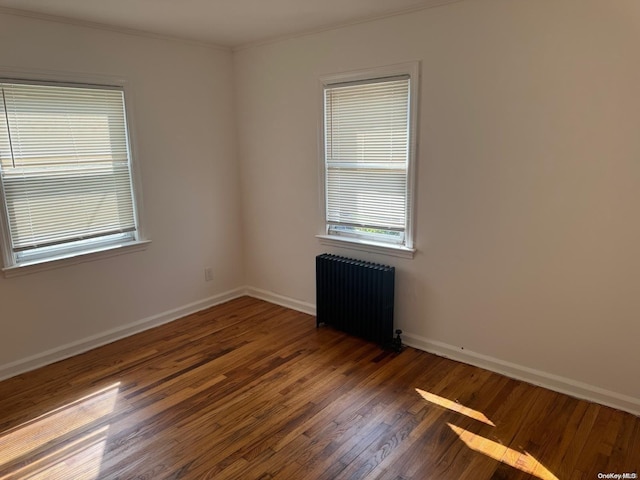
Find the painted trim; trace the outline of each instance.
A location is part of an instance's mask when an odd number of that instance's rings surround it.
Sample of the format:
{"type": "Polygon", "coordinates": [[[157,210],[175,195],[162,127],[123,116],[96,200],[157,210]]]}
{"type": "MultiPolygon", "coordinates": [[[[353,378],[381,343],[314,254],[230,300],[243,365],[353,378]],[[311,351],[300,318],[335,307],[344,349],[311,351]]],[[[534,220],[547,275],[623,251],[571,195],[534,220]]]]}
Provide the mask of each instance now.
{"type": "Polygon", "coordinates": [[[318,181],[320,201],[321,233],[316,236],[322,244],[411,259],[416,251],[415,246],[415,205],[417,205],[417,195],[415,184],[418,142],[418,127],[420,102],[421,60],[413,60],[401,63],[321,75],[318,82],[318,169],[318,181]],[[365,83],[377,79],[397,76],[409,76],[408,119],[408,135],[407,186],[405,209],[406,217],[404,235],[404,245],[380,242],[355,236],[328,235],[327,216],[327,173],[325,127],[325,114],[326,92],[328,87],[346,82],[361,81],[365,83]]]}
{"type": "Polygon", "coordinates": [[[4,273],[5,278],[10,278],[40,272],[103,259],[146,250],[151,242],[150,240],[139,240],[116,245],[112,245],[98,249],[74,253],[64,256],[44,259],[32,263],[15,265],[2,269],[4,273]]]}
{"type": "MultiPolygon", "coordinates": [[[[632,397],[564,377],[534,369],[496,358],[453,346],[448,344],[405,332],[402,336],[404,344],[442,357],[481,368],[573,397],[618,409],[640,417],[640,398],[632,397]]],[[[247,295],[267,301],[308,314],[315,315],[316,308],[313,304],[293,299],[279,294],[247,286],[246,293],[247,295]]]]}
{"type": "Polygon", "coordinates": [[[409,333],[403,333],[403,341],[406,345],[449,359],[478,367],[538,386],[574,397],[618,409],[640,416],[640,399],[615,392],[564,377],[541,371],[468,350],[464,350],[448,344],[409,333]]]}
{"type": "MultiPolygon", "coordinates": [[[[266,290],[253,287],[241,287],[152,316],[42,353],[0,366],[0,380],[8,378],[73,356],[112,342],[175,320],[202,310],[246,295],[314,316],[317,310],[314,304],[295,299],[266,290]]],[[[640,416],[640,399],[604,389],[588,384],[502,360],[475,352],[461,349],[448,344],[405,332],[403,336],[404,343],[408,346],[440,356],[481,368],[574,397],[614,408],[640,416]]]]}
{"type": "Polygon", "coordinates": [[[246,287],[245,291],[246,295],[262,300],[282,306],[311,315],[316,315],[316,306],[310,303],[298,300],[269,291],[252,287],[246,287]]]}
{"type": "MultiPolygon", "coordinates": [[[[136,240],[84,250],[67,252],[61,255],[42,258],[31,262],[16,263],[12,250],[6,209],[3,204],[4,194],[0,200],[0,248],[3,253],[4,276],[7,278],[49,270],[134,252],[145,250],[151,242],[144,232],[146,224],[143,208],[143,199],[140,163],[137,159],[137,139],[135,128],[134,86],[126,75],[111,75],[95,73],[13,67],[0,67],[0,81],[32,81],[45,84],[58,84],[67,86],[103,87],[116,88],[122,91],[124,96],[125,129],[129,159],[130,179],[134,204],[134,215],[136,227],[136,240]]],[[[2,189],[0,184],[0,195],[2,189]]]]}
{"type": "Polygon", "coordinates": [[[351,249],[361,251],[378,254],[392,256],[402,258],[413,259],[416,249],[402,246],[396,246],[389,244],[388,245],[369,242],[361,239],[326,235],[315,235],[320,244],[341,248],[351,249]]]}
{"type": "Polygon", "coordinates": [[[146,330],[165,324],[183,317],[242,296],[246,294],[246,288],[237,288],[158,314],[136,321],[132,323],[96,334],[41,353],[0,366],[0,380],[15,376],[64,359],[83,353],[87,351],[146,330]]]}

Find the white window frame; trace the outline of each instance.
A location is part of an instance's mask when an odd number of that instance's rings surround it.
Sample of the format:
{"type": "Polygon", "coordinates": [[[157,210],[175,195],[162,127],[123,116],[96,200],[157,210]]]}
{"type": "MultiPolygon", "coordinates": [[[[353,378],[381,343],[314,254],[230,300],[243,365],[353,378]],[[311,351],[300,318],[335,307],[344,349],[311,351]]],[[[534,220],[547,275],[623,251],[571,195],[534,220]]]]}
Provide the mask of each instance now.
{"type": "Polygon", "coordinates": [[[134,118],[131,82],[121,77],[102,75],[93,75],[74,73],[0,68],[0,81],[8,83],[36,83],[45,85],[105,88],[119,89],[123,92],[130,167],[130,172],[136,229],[134,238],[120,241],[114,237],[110,241],[86,240],[80,248],[52,247],[49,253],[44,252],[18,262],[16,255],[12,250],[4,197],[0,195],[0,248],[2,256],[4,276],[8,278],[21,275],[42,271],[133,252],[144,250],[150,242],[145,236],[143,225],[142,194],[138,163],[136,159],[134,118]]]}
{"type": "Polygon", "coordinates": [[[407,258],[413,258],[416,251],[414,234],[415,216],[415,178],[417,150],[417,133],[420,75],[420,61],[406,63],[336,74],[324,75],[320,77],[320,100],[319,143],[320,201],[322,217],[322,233],[316,236],[321,244],[346,248],[407,258]],[[408,148],[406,225],[404,233],[404,241],[402,245],[349,234],[342,235],[330,234],[327,222],[327,201],[326,182],[324,96],[326,88],[341,83],[374,81],[389,77],[408,76],[409,76],[409,143],[408,148]]]}

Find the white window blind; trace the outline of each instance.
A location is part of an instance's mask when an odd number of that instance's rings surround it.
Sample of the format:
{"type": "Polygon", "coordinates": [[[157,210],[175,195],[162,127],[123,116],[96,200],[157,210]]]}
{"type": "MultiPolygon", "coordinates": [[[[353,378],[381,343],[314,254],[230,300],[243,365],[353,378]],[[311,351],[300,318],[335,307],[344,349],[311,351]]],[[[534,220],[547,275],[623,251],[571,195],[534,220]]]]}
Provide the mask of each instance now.
{"type": "Polygon", "coordinates": [[[365,236],[391,243],[404,243],[408,212],[409,112],[410,79],[408,75],[373,80],[325,85],[324,112],[326,218],[328,233],[340,235],[365,236]]]}
{"type": "Polygon", "coordinates": [[[0,180],[12,252],[18,260],[21,254],[64,245],[74,245],[81,249],[86,244],[95,244],[96,239],[135,239],[136,225],[123,90],[117,88],[10,83],[0,83],[0,180]]]}

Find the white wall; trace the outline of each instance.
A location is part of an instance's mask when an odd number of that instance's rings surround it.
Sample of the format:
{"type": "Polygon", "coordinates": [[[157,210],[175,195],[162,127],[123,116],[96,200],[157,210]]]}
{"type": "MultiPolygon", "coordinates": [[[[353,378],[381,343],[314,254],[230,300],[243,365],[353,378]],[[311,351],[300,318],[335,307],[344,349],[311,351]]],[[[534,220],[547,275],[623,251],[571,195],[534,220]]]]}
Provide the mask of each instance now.
{"type": "Polygon", "coordinates": [[[640,334],[640,133],[640,55],[640,3],[635,0],[469,0],[441,7],[239,50],[234,57],[236,80],[247,284],[302,302],[314,303],[314,255],[326,251],[365,258],[397,266],[397,323],[411,343],[533,379],[539,375],[546,384],[598,397],[640,412],[638,341],[640,334]],[[321,246],[314,235],[321,232],[317,147],[320,75],[411,61],[422,61],[417,192],[417,256],[407,260],[321,246]]]}
{"type": "Polygon", "coordinates": [[[232,52],[187,43],[143,37],[7,15],[0,15],[0,67],[122,76],[131,82],[133,96],[128,100],[134,112],[135,154],[141,174],[146,231],[153,243],[144,251],[9,279],[0,276],[0,373],[11,374],[15,362],[17,370],[37,364],[42,354],[94,337],[127,329],[132,323],[147,319],[168,319],[173,311],[197,302],[201,305],[217,295],[244,285],[240,232],[240,218],[232,94],[232,52]],[[204,282],[204,266],[213,267],[214,280],[204,282]]]}
{"type": "Polygon", "coordinates": [[[127,332],[141,320],[145,326],[207,303],[245,285],[297,301],[302,306],[315,303],[314,256],[325,250],[397,265],[397,323],[413,344],[640,412],[637,347],[640,336],[640,229],[638,222],[640,159],[640,56],[640,4],[635,0],[466,0],[454,4],[232,52],[181,42],[144,37],[0,14],[0,67],[126,76],[132,84],[137,160],[140,164],[146,225],[152,244],[144,251],[10,279],[0,278],[0,376],[87,344],[114,332],[127,332]],[[422,61],[419,137],[416,258],[408,260],[324,247],[313,237],[321,231],[317,154],[320,75],[411,61],[422,61]],[[215,280],[204,283],[203,267],[212,266],[215,280]]]}

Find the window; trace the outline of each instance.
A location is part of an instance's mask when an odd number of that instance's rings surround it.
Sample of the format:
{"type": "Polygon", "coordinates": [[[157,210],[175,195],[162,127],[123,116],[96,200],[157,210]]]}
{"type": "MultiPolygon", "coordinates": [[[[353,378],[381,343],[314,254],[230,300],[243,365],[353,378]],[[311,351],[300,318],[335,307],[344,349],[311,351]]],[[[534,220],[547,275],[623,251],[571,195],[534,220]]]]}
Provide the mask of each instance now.
{"type": "Polygon", "coordinates": [[[323,78],[323,149],[325,232],[324,239],[336,239],[352,243],[376,245],[398,250],[413,251],[412,209],[413,199],[413,167],[415,152],[414,126],[416,119],[417,63],[378,70],[323,78]]]}
{"type": "Polygon", "coordinates": [[[12,80],[0,83],[0,189],[3,209],[1,213],[5,267],[17,267],[125,245],[138,240],[138,233],[123,89],[118,87],[37,83],[12,80]]]}

